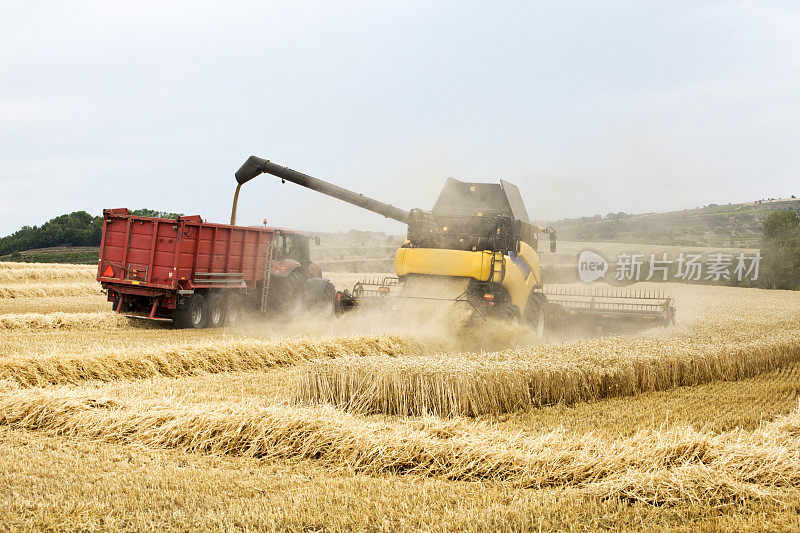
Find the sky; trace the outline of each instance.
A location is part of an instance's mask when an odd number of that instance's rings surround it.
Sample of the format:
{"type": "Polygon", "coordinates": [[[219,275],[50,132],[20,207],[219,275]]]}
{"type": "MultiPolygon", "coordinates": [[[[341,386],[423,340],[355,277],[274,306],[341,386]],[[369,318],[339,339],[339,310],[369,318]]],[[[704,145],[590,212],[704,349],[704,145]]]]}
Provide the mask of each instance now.
{"type": "MultiPolygon", "coordinates": [[[[619,212],[656,212],[800,194],[800,2],[622,2],[360,2],[29,2],[4,0],[0,12],[0,236],[77,209],[100,215],[103,208],[140,207],[199,215],[212,222],[229,221],[235,171],[251,153],[403,208],[431,208],[447,176],[478,182],[510,181],[520,188],[531,218],[545,220],[619,212]]],[[[269,224],[313,231],[361,229],[403,233],[404,225],[264,174],[243,187],[239,205],[239,224],[269,224]]]]}

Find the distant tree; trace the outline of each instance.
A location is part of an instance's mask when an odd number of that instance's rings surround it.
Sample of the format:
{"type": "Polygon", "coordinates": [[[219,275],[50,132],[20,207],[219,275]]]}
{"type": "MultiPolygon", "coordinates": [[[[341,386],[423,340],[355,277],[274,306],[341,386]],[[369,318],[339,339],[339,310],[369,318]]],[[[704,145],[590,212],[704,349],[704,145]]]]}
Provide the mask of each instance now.
{"type": "Polygon", "coordinates": [[[83,210],[55,217],[41,226],[25,226],[11,235],[0,239],[0,256],[26,250],[64,245],[71,246],[95,246],[99,244],[102,227],[102,218],[93,216],[83,210]]]}
{"type": "MultiPolygon", "coordinates": [[[[92,215],[84,211],[78,211],[58,216],[39,226],[25,226],[8,236],[0,238],[0,255],[6,255],[27,250],[61,246],[99,246],[102,234],[103,222],[102,217],[92,215]]],[[[149,209],[132,210],[132,214],[165,218],[178,218],[180,214],[157,211],[149,209]]]]}
{"type": "Polygon", "coordinates": [[[767,288],[800,290],[800,216],[793,211],[779,210],[769,213],[765,218],[763,224],[763,234],[761,250],[762,260],[761,264],[760,281],[761,286],[767,288]]]}
{"type": "Polygon", "coordinates": [[[184,214],[180,213],[172,213],[163,211],[159,211],[145,208],[131,210],[131,214],[136,216],[177,219],[184,214]]]}

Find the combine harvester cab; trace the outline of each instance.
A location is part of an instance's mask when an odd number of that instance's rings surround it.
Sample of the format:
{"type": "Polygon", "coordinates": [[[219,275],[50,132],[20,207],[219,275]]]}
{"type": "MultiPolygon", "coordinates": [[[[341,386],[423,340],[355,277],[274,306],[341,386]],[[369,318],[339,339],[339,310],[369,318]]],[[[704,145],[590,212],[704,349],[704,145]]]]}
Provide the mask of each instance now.
{"type": "Polygon", "coordinates": [[[320,267],[309,259],[308,237],[292,230],[269,227],[245,227],[204,222],[199,216],[185,216],[175,219],[134,216],[125,208],[105,210],[97,277],[115,311],[129,317],[172,322],[178,327],[196,328],[213,327],[236,323],[245,311],[294,316],[304,309],[312,308],[331,315],[335,307],[335,289],[329,281],[322,278],[320,267]]]}
{"type": "Polygon", "coordinates": [[[408,225],[407,239],[395,256],[395,276],[358,282],[352,291],[337,292],[339,312],[355,308],[367,301],[385,301],[395,299],[439,300],[467,303],[481,319],[494,317],[524,324],[543,336],[546,328],[567,326],[567,321],[580,321],[601,329],[621,323],[633,327],[673,324],[674,308],[671,298],[636,292],[612,291],[591,292],[554,286],[544,289],[539,258],[540,235],[549,236],[551,253],[556,251],[556,231],[552,228],[544,228],[531,224],[518,188],[509,182],[491,183],[464,182],[449,177],[431,212],[420,209],[404,210],[282,166],[252,155],[235,174],[239,187],[262,173],[267,173],[396,220],[408,225]],[[461,282],[460,288],[444,296],[418,290],[422,279],[461,282]]]}

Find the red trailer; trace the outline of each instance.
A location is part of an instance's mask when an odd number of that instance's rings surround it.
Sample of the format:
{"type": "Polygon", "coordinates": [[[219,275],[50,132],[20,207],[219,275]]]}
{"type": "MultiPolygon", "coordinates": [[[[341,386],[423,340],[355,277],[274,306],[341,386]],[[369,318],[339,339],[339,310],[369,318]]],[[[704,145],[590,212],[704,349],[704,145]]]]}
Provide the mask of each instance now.
{"type": "Polygon", "coordinates": [[[271,227],[246,227],[203,222],[200,216],[185,216],[175,219],[134,216],[124,209],[105,209],[97,279],[106,291],[115,311],[133,317],[173,321],[176,326],[198,328],[236,322],[245,310],[293,315],[305,308],[314,308],[326,314],[334,313],[336,293],[333,285],[321,276],[321,268],[309,258],[309,237],[296,231],[271,227]]]}

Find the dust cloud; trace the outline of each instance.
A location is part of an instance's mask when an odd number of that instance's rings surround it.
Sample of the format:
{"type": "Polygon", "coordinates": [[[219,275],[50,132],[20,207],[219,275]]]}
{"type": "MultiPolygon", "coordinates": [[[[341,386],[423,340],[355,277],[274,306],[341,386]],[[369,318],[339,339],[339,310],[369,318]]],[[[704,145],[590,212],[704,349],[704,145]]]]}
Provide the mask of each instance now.
{"type": "MultiPolygon", "coordinates": [[[[436,276],[410,277],[402,289],[402,297],[387,297],[367,299],[353,309],[337,317],[323,317],[310,311],[292,319],[277,317],[267,319],[252,314],[235,328],[230,330],[230,334],[262,335],[269,338],[333,337],[388,334],[414,339],[439,353],[452,352],[486,352],[529,347],[543,343],[563,343],[590,337],[636,333],[630,330],[601,329],[578,322],[559,325],[558,329],[547,328],[544,339],[538,338],[535,331],[524,324],[485,316],[478,312],[467,302],[455,301],[466,289],[469,280],[436,276]]],[[[381,279],[389,274],[365,276],[368,278],[381,279]]],[[[356,280],[361,276],[345,275],[348,281],[356,280]]],[[[693,313],[692,307],[687,306],[686,313],[693,313]]],[[[337,283],[337,289],[341,290],[344,286],[337,283]]]]}

